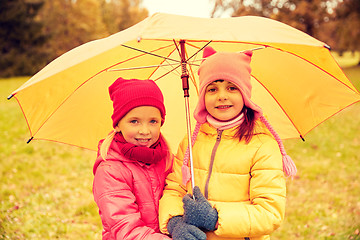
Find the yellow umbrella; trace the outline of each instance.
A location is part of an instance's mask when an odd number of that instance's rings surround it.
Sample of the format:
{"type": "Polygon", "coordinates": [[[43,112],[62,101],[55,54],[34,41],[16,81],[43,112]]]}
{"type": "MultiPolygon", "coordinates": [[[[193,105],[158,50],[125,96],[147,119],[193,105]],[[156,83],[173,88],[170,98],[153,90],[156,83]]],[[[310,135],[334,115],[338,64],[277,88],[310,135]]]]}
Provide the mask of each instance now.
{"type": "Polygon", "coordinates": [[[252,69],[253,101],[264,109],[264,114],[282,139],[302,137],[323,121],[350,105],[360,100],[360,95],[335,62],[326,44],[285,24],[267,18],[248,16],[243,17],[208,19],[165,14],[156,14],[125,30],[105,38],[84,44],[64,54],[52,62],[11,94],[16,98],[23,112],[30,130],[31,139],[44,139],[73,145],[89,149],[96,150],[98,141],[106,136],[112,129],[111,118],[112,104],[108,95],[108,88],[118,77],[156,80],[164,94],[167,113],[163,133],[169,142],[172,150],[176,151],[178,143],[186,134],[186,104],[184,108],[181,75],[188,74],[190,84],[189,112],[192,113],[197,101],[197,89],[198,81],[197,70],[201,60],[203,46],[208,44],[218,51],[241,51],[249,49],[259,49],[254,52],[251,64],[252,69]],[[183,69],[180,67],[183,53],[183,69]]]}

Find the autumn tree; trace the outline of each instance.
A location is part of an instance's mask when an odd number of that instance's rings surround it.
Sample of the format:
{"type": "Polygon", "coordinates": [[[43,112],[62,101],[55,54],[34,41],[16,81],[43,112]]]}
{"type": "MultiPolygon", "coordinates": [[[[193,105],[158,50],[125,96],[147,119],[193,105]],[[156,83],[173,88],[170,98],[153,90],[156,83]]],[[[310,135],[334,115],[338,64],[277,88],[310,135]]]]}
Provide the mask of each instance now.
{"type": "Polygon", "coordinates": [[[216,17],[222,13],[223,12],[227,12],[225,11],[231,12],[233,17],[238,16],[248,15],[259,16],[271,17],[272,11],[272,9],[275,7],[271,4],[272,0],[254,0],[250,1],[246,0],[215,0],[215,2],[213,10],[211,15],[212,17],[216,17]]]}
{"type": "Polygon", "coordinates": [[[267,17],[283,22],[300,30],[314,37],[318,37],[319,28],[324,23],[330,20],[332,11],[332,7],[336,2],[336,0],[250,0],[216,0],[215,6],[213,12],[213,16],[218,12],[233,10],[232,16],[236,16],[251,15],[267,17]]]}
{"type": "Polygon", "coordinates": [[[336,46],[336,50],[342,52],[347,50],[352,51],[360,51],[360,0],[342,0],[335,9],[336,23],[333,33],[336,39],[338,39],[338,43],[336,46]]]}
{"type": "Polygon", "coordinates": [[[140,6],[142,0],[0,0],[0,46],[1,50],[0,67],[0,76],[28,75],[32,75],[38,71],[52,60],[70,50],[80,45],[93,40],[108,36],[131,26],[142,20],[148,16],[148,11],[140,6]]]}
{"type": "Polygon", "coordinates": [[[325,41],[328,39],[320,39],[319,34],[322,24],[328,22],[332,17],[332,10],[331,5],[326,4],[331,1],[325,0],[298,0],[296,1],[292,0],[286,4],[281,7],[277,14],[274,14],[273,18],[282,22],[284,22],[306,33],[323,41],[325,41]]]}
{"type": "Polygon", "coordinates": [[[140,8],[141,0],[47,0],[41,12],[41,18],[44,23],[46,33],[51,38],[48,44],[48,48],[51,49],[53,58],[57,57],[73,48],[90,41],[101,38],[122,30],[144,19],[148,14],[147,10],[140,8]]]}
{"type": "Polygon", "coordinates": [[[0,77],[8,77],[16,75],[30,75],[36,72],[40,67],[44,66],[48,59],[47,53],[43,51],[43,46],[46,42],[46,38],[42,31],[43,26],[41,22],[37,21],[36,17],[43,4],[42,2],[27,2],[24,0],[1,0],[0,3],[0,55],[0,77]]]}
{"type": "Polygon", "coordinates": [[[40,18],[45,27],[45,33],[50,37],[50,41],[47,44],[48,49],[50,49],[52,54],[52,59],[57,57],[73,48],[89,41],[108,36],[108,33],[101,17],[100,3],[96,0],[46,0],[40,15],[40,18]]]}
{"type": "Polygon", "coordinates": [[[105,24],[109,33],[112,34],[118,32],[127,28],[139,22],[147,17],[148,13],[147,9],[140,7],[142,0],[101,0],[102,17],[105,24]]]}

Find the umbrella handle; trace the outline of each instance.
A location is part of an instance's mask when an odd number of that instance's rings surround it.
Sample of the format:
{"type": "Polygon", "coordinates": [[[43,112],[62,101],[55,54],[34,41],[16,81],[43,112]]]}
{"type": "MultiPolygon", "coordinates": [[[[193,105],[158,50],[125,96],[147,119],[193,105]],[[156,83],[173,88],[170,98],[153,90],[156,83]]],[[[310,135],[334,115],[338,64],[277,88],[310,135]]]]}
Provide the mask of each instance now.
{"type": "Polygon", "coordinates": [[[188,75],[186,67],[187,63],[185,53],[185,40],[180,40],[180,54],[181,60],[182,74],[181,76],[183,89],[184,93],[184,98],[189,97],[189,80],[188,82],[189,75],[188,75]]]}
{"type": "Polygon", "coordinates": [[[182,70],[182,74],[181,76],[184,94],[185,103],[187,132],[188,138],[189,152],[190,168],[191,178],[192,190],[195,186],[194,176],[193,165],[192,147],[191,134],[191,123],[190,119],[189,98],[189,80],[188,82],[189,75],[188,75],[186,67],[187,63],[185,53],[185,40],[180,40],[180,51],[182,70]]]}
{"type": "Polygon", "coordinates": [[[191,178],[192,190],[195,186],[194,176],[193,163],[192,147],[191,134],[191,128],[190,117],[189,102],[189,98],[187,97],[183,98],[185,99],[186,117],[187,123],[187,129],[188,143],[189,151],[190,169],[191,178]]]}

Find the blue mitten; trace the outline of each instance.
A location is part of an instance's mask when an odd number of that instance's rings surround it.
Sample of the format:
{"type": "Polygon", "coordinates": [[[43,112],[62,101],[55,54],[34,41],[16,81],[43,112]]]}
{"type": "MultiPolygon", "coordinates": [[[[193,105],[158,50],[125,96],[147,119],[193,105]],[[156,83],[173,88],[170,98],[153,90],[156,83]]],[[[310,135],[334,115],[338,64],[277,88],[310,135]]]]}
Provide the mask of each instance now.
{"type": "Polygon", "coordinates": [[[193,193],[195,200],[188,194],[183,197],[183,203],[184,213],[183,217],[185,222],[192,225],[196,226],[207,231],[214,231],[218,218],[218,213],[216,209],[211,206],[211,205],[203,195],[200,190],[198,186],[194,186],[193,193]]]}
{"type": "Polygon", "coordinates": [[[174,240],[206,240],[206,234],[198,228],[195,226],[188,224],[184,222],[182,216],[175,216],[169,220],[167,227],[168,232],[169,232],[174,240]]]}

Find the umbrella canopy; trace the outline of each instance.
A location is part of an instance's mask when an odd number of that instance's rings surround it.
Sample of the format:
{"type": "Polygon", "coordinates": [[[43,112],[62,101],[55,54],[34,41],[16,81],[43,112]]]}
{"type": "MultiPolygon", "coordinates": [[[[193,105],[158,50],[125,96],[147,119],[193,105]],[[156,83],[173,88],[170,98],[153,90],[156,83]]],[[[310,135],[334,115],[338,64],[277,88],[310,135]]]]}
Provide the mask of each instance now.
{"type": "Polygon", "coordinates": [[[154,14],[134,26],[106,38],[84,44],[64,54],[52,62],[12,93],[17,100],[25,116],[32,138],[50,140],[96,150],[99,139],[104,138],[112,129],[111,117],[112,111],[112,104],[108,95],[108,88],[118,77],[144,79],[153,79],[163,91],[167,113],[162,131],[169,142],[173,152],[186,133],[186,124],[181,77],[181,47],[179,43],[182,39],[186,66],[190,84],[190,112],[192,113],[197,101],[198,67],[201,62],[202,50],[206,45],[210,45],[217,51],[238,51],[257,49],[253,54],[251,63],[253,91],[252,98],[254,102],[263,108],[264,114],[282,139],[301,137],[325,120],[353,103],[360,101],[360,94],[344,74],[331,55],[328,46],[324,43],[298,30],[280,22],[265,18],[252,16],[209,19],[166,14],[154,14]]]}

